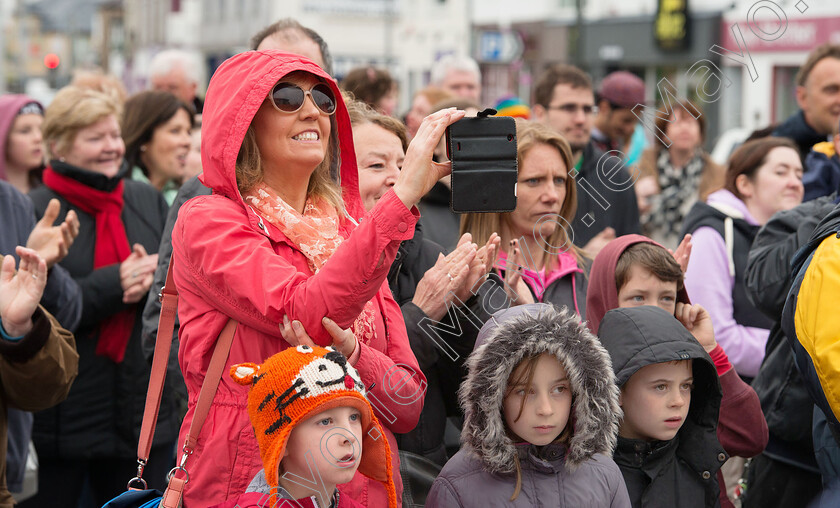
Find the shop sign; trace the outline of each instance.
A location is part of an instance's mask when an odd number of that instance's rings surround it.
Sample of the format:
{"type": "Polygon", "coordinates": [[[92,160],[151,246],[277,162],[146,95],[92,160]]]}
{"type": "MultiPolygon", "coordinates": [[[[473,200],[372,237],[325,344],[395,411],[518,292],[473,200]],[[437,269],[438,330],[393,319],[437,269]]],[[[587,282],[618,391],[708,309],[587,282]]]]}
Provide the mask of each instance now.
{"type": "Polygon", "coordinates": [[[316,2],[305,2],[303,8],[305,12],[336,15],[334,14],[344,14],[366,16],[395,15],[399,12],[396,0],[320,0],[316,2]]]}
{"type": "MultiPolygon", "coordinates": [[[[816,46],[825,42],[840,44],[840,17],[796,19],[790,18],[781,19],[775,15],[765,19],[754,19],[747,23],[739,23],[744,42],[751,53],[764,52],[809,52],[816,46]],[[773,34],[779,34],[775,39],[773,34]]],[[[725,21],[722,26],[722,47],[727,48],[738,48],[739,44],[734,38],[729,27],[725,21]]]]}
{"type": "Polygon", "coordinates": [[[508,63],[517,60],[521,58],[524,47],[522,40],[518,33],[514,31],[505,31],[483,30],[478,32],[477,37],[477,50],[476,59],[481,62],[496,63],[508,63]]]}

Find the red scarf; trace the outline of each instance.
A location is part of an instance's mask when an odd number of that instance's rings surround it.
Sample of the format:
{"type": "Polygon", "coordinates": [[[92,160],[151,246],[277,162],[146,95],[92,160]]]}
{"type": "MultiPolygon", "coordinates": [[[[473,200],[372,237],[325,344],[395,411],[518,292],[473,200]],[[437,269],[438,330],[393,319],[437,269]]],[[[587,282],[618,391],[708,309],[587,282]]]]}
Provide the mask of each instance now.
{"type": "MultiPolygon", "coordinates": [[[[120,263],[130,255],[131,250],[121,217],[124,202],[123,197],[124,184],[121,180],[114,190],[110,192],[100,191],[58,173],[48,167],[43,174],[43,181],[45,185],[59,194],[75,207],[94,217],[96,225],[96,239],[93,269],[97,269],[111,264],[120,263]]],[[[134,304],[127,309],[111,316],[102,321],[95,354],[105,356],[117,363],[123,362],[125,351],[133,330],[136,310],[134,304]]]]}

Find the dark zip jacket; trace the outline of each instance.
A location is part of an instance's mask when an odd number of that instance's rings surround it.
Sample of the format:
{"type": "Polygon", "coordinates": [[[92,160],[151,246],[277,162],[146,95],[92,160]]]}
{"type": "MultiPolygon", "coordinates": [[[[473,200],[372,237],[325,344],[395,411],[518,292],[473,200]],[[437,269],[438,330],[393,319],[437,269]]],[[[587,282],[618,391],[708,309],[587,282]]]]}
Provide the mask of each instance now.
{"type": "Polygon", "coordinates": [[[786,137],[792,140],[798,146],[802,160],[804,161],[807,155],[815,144],[826,141],[829,134],[821,134],[815,131],[805,120],[804,112],[801,109],[794,114],[773,130],[772,136],[786,137]]]}
{"type": "Polygon", "coordinates": [[[685,421],[675,437],[669,441],[648,442],[620,437],[614,458],[622,472],[633,507],[696,508],[720,506],[717,472],[728,457],[718,440],[716,430],[722,393],[715,367],[710,357],[689,331],[673,316],[658,307],[645,306],[632,308],[621,308],[608,311],[599,325],[599,338],[611,356],[617,384],[621,387],[641,368],[652,364],[692,359],[694,384],[688,414],[685,421]]]}
{"type": "Polygon", "coordinates": [[[572,224],[574,244],[583,247],[595,236],[607,227],[613,227],[617,236],[641,232],[636,194],[631,184],[626,189],[624,183],[631,180],[629,173],[617,157],[608,157],[590,141],[585,147],[582,155],[583,159],[579,172],[576,176],[577,211],[572,224]]]}
{"type": "Polygon", "coordinates": [[[812,434],[813,401],[806,391],[794,361],[792,352],[779,323],[787,296],[794,278],[791,268],[791,262],[799,248],[807,243],[820,221],[834,209],[835,194],[806,202],[790,210],[778,212],[760,229],[754,240],[749,255],[746,273],[746,282],[748,294],[758,309],[776,321],[768,339],[765,357],[752,385],[759,397],[769,430],[769,441],[764,453],[772,459],[816,473],[820,472],[814,457],[812,434]]]}
{"type": "MultiPolygon", "coordinates": [[[[123,291],[120,280],[118,263],[93,269],[96,238],[96,226],[94,217],[70,204],[63,196],[45,185],[30,192],[38,217],[42,215],[50,199],[57,198],[61,204],[58,220],[62,222],[69,210],[74,209],[80,220],[80,232],[68,254],[60,263],[82,288],[82,318],[75,336],[79,357],[79,374],[66,400],[57,406],[36,414],[33,435],[39,455],[53,459],[118,458],[135,459],[151,367],[142,353],[140,341],[142,304],[125,305],[122,301],[123,291]],[[95,353],[102,319],[131,307],[137,312],[133,331],[127,346],[123,362],[119,364],[95,353]]],[[[122,218],[129,244],[140,243],[150,253],[157,252],[168,207],[159,192],[149,185],[125,179],[124,185],[122,218]]],[[[178,417],[170,389],[165,389],[159,412],[154,444],[161,445],[174,442],[178,431],[178,417]]],[[[53,169],[90,187],[105,190],[112,181],[104,176],[53,161],[53,169]]],[[[123,177],[125,169],[115,179],[123,177]]]]}

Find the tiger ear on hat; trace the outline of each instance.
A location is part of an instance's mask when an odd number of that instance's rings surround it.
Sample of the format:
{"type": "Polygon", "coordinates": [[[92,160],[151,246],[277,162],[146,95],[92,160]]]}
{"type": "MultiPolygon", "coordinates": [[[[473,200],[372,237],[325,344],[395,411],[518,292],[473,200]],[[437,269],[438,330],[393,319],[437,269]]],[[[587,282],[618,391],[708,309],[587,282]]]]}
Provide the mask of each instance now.
{"type": "Polygon", "coordinates": [[[242,385],[249,385],[253,383],[255,377],[260,370],[260,366],[256,364],[248,362],[249,363],[242,363],[233,365],[230,370],[230,376],[238,383],[242,385]]]}

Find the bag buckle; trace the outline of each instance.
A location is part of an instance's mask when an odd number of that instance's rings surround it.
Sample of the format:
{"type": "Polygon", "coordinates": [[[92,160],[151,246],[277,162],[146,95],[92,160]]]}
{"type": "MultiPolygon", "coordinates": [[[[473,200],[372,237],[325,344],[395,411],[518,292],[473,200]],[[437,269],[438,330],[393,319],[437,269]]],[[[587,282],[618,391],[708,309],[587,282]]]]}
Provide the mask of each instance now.
{"type": "Polygon", "coordinates": [[[143,459],[138,459],[138,463],[136,477],[132,478],[127,484],[127,490],[145,490],[148,488],[147,483],[142,477],[146,463],[143,459]],[[131,487],[136,482],[142,485],[142,489],[136,489],[131,487]]]}

